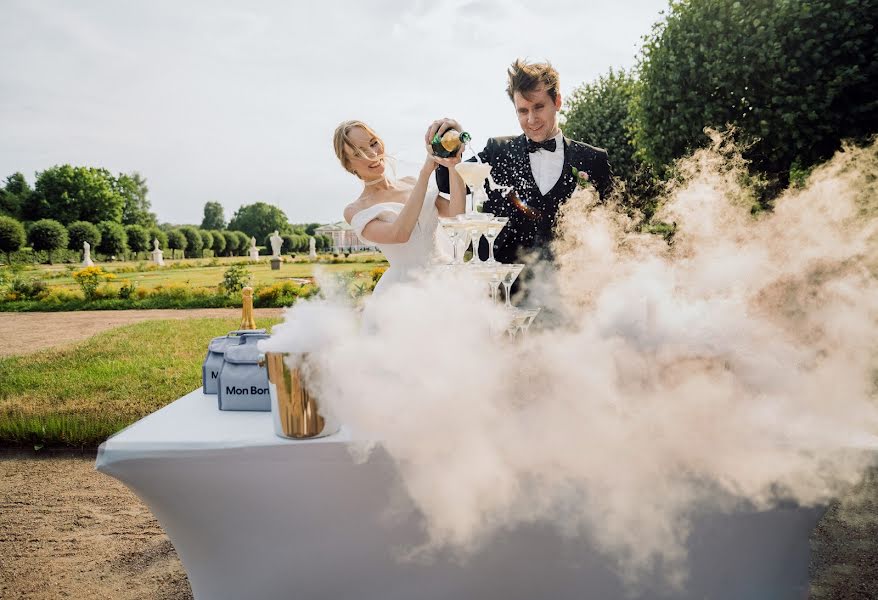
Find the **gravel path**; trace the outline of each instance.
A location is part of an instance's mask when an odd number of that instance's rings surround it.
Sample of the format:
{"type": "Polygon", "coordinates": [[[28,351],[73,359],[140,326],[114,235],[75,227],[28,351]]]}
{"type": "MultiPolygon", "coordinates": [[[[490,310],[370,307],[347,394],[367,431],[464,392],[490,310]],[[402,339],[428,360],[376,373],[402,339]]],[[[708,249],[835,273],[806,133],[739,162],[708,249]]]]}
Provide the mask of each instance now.
{"type": "Polygon", "coordinates": [[[111,598],[121,600],[182,600],[192,598],[185,572],[169,540],[145,505],[119,482],[94,470],[94,453],[46,453],[41,456],[0,450],[0,598],[30,600],[111,598]]]}
{"type": "MultiPolygon", "coordinates": [[[[4,337],[12,343],[0,344],[0,357],[15,354],[23,354],[80,341],[111,328],[151,319],[179,319],[211,317],[237,319],[241,314],[240,309],[201,309],[179,310],[168,309],[146,310],[50,312],[14,313],[0,312],[0,331],[4,331],[4,337]]],[[[279,316],[283,309],[255,309],[256,317],[279,316]]]]}

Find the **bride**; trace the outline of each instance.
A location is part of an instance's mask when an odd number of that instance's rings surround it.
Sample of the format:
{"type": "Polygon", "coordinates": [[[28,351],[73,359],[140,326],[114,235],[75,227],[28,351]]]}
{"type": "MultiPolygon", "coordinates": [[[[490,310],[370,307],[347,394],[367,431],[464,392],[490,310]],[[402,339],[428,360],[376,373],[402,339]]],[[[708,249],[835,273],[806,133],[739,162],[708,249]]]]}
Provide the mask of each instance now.
{"type": "Polygon", "coordinates": [[[373,295],[384,293],[393,283],[406,280],[416,271],[450,255],[451,243],[439,226],[439,217],[451,217],[463,212],[465,205],[465,185],[459,176],[452,177],[449,201],[440,195],[433,175],[437,165],[448,167],[450,173],[457,173],[452,167],[460,161],[460,155],[445,159],[434,156],[430,147],[418,177],[388,178],[386,171],[385,147],[382,140],[369,126],[360,121],[345,121],[336,128],[334,136],[334,150],[343,167],[363,181],[363,189],[359,197],[344,209],[344,217],[360,238],[377,245],[391,265],[374,290],[373,295]]]}

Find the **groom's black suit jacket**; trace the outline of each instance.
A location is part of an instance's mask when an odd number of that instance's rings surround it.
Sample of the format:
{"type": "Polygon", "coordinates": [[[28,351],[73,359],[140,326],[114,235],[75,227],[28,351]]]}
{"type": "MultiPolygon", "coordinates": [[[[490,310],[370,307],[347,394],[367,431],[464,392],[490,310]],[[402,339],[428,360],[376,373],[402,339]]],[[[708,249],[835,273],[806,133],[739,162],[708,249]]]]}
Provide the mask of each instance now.
{"type": "MultiPolygon", "coordinates": [[[[488,197],[483,210],[510,219],[495,241],[495,258],[502,263],[522,262],[523,258],[534,253],[543,259],[552,259],[549,243],[552,239],[560,208],[571,196],[578,186],[572,168],[586,172],[602,199],[610,191],[612,175],[606,151],[583,143],[564,138],[564,164],[560,177],[551,190],[544,195],[540,191],[531,169],[526,135],[491,138],[479,156],[482,161],[491,164],[491,176],[498,185],[510,186],[515,191],[504,198],[500,192],[488,190],[488,197]]],[[[449,193],[448,170],[439,165],[436,176],[440,191],[449,193]]],[[[487,259],[487,242],[483,237],[480,248],[481,259],[487,259]]]]}

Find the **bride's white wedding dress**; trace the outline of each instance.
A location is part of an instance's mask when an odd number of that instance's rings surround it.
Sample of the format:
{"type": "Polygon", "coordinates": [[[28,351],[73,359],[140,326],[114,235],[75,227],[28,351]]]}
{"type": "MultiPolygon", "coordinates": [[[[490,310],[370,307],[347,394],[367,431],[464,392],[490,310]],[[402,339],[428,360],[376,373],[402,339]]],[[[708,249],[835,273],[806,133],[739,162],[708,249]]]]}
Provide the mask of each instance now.
{"type": "Polygon", "coordinates": [[[408,241],[404,243],[388,244],[379,244],[367,239],[363,234],[363,230],[374,218],[390,223],[397,218],[404,205],[397,202],[378,203],[354,214],[351,220],[351,226],[361,239],[376,245],[386,257],[390,266],[380,279],[373,292],[373,296],[383,294],[396,283],[409,280],[414,274],[432,265],[449,262],[452,252],[451,242],[439,224],[439,216],[435,201],[439,192],[433,175],[429,181],[418,219],[408,241]]]}

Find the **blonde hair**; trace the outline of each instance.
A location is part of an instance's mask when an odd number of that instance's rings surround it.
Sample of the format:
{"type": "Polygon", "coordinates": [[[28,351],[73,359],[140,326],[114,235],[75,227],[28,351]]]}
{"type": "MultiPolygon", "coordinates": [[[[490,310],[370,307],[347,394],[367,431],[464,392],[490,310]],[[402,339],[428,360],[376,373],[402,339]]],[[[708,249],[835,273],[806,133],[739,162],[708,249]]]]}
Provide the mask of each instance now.
{"type": "Polygon", "coordinates": [[[377,158],[384,158],[384,142],[373,129],[363,122],[358,120],[348,120],[339,124],[335,130],[333,137],[333,142],[335,153],[341,164],[348,172],[357,175],[352,168],[349,159],[350,157],[345,149],[350,149],[350,154],[356,157],[370,160],[374,158],[365,154],[361,149],[353,144],[349,137],[349,132],[353,129],[357,127],[364,129],[369,136],[377,138],[381,144],[382,152],[377,158]]]}

